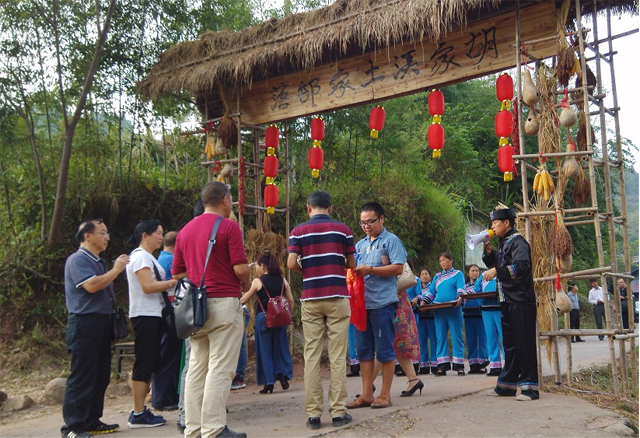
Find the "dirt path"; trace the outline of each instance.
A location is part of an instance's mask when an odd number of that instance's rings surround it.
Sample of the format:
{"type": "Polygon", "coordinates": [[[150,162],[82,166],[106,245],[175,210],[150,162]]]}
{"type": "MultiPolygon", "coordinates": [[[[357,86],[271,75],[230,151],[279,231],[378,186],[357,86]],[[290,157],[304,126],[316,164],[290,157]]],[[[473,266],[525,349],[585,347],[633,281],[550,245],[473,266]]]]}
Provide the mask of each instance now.
{"type": "MultiPolygon", "coordinates": [[[[486,397],[483,393],[494,386],[496,380],[479,374],[462,377],[450,373],[447,377],[438,378],[432,375],[420,376],[426,385],[421,397],[401,398],[397,395],[405,388],[406,378],[396,376],[392,390],[393,407],[381,410],[361,409],[350,411],[355,421],[348,427],[333,429],[328,412],[322,418],[323,426],[317,433],[352,437],[371,436],[523,436],[616,436],[635,433],[624,424],[624,418],[577,398],[543,392],[540,400],[533,402],[517,402],[513,399],[486,397]]],[[[228,423],[231,429],[246,432],[249,436],[274,437],[309,436],[311,431],[305,427],[306,416],[303,409],[304,392],[302,376],[295,376],[289,391],[282,391],[278,386],[272,395],[261,395],[255,385],[230,394],[228,423]]],[[[61,420],[61,408],[38,407],[29,415],[36,418],[3,419],[0,428],[0,437],[28,436],[33,437],[58,436],[61,420]]],[[[178,432],[175,426],[177,414],[173,412],[163,412],[168,424],[159,428],[129,430],[126,424],[131,402],[129,397],[118,397],[107,400],[103,421],[121,423],[121,430],[110,436],[119,437],[177,437],[178,432]]],[[[574,370],[593,364],[607,363],[609,356],[608,343],[592,337],[582,344],[573,344],[574,370]]],[[[350,397],[360,392],[360,379],[351,377],[347,382],[350,397]]],[[[565,345],[561,340],[560,353],[563,369],[565,345]]],[[[545,375],[553,374],[545,360],[543,370],[545,375]]],[[[324,379],[325,394],[329,383],[324,379]]]]}

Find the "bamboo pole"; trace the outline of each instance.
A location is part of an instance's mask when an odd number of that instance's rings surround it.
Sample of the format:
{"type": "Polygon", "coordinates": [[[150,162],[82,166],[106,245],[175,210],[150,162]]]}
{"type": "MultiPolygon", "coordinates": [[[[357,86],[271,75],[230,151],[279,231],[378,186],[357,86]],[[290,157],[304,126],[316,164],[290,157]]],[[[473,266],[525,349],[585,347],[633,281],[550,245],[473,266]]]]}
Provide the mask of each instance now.
{"type": "Polygon", "coordinates": [[[630,340],[631,342],[635,341],[633,340],[639,336],[639,334],[637,333],[633,333],[631,334],[627,334],[621,335],[615,334],[617,335],[613,335],[614,340],[619,340],[621,341],[626,340],[630,340]]]}
{"type": "MultiPolygon", "coordinates": [[[[618,167],[619,175],[619,192],[621,207],[621,214],[624,218],[623,223],[623,238],[624,268],[626,273],[630,273],[630,264],[631,258],[630,253],[628,231],[626,193],[623,162],[624,160],[620,131],[620,125],[617,111],[614,118],[614,128],[616,143],[617,156],[620,166],[618,167]]],[[[629,381],[629,391],[633,392],[635,384],[635,377],[638,371],[637,364],[637,358],[635,352],[635,339],[630,337],[631,365],[632,375],[634,378],[629,381]]],[[[617,90],[613,56],[610,63],[611,91],[613,102],[613,106],[617,108],[618,106],[617,90]]],[[[610,52],[613,50],[612,42],[611,13],[611,1],[607,1],[607,39],[610,52]]],[[[633,330],[635,328],[634,318],[633,299],[628,307],[628,314],[629,328],[633,330]]],[[[631,291],[629,281],[627,281],[627,291],[631,291]]],[[[635,29],[631,32],[636,33],[639,29],[635,29]]],[[[628,296],[627,300],[633,297],[628,296]]]]}
{"type": "MultiPolygon", "coordinates": [[[[605,193],[606,219],[609,237],[609,262],[612,268],[612,272],[617,272],[616,241],[614,222],[611,182],[611,176],[609,163],[608,142],[606,124],[605,104],[604,99],[605,95],[602,84],[602,75],[601,56],[596,56],[595,62],[597,83],[596,82],[597,95],[593,97],[596,99],[599,110],[601,147],[605,188],[605,193]]],[[[622,390],[625,397],[628,397],[628,381],[626,369],[626,355],[624,341],[619,342],[621,376],[622,378],[622,390]]],[[[608,317],[613,319],[611,322],[606,322],[608,327],[612,324],[620,328],[622,327],[622,320],[619,312],[611,316],[610,310],[608,317]]],[[[621,302],[619,292],[619,288],[614,285],[614,304],[617,309],[621,309],[621,302]]],[[[597,20],[594,14],[593,25],[593,35],[595,40],[598,41],[598,31],[597,20]]],[[[599,45],[595,45],[593,49],[597,55],[600,53],[599,45]]],[[[609,338],[610,349],[614,349],[613,343],[613,339],[609,338]]],[[[593,0],[592,4],[595,12],[597,6],[596,0],[593,0]]],[[[605,299],[605,314],[609,310],[605,299]]],[[[603,283],[603,293],[607,293],[606,287],[603,283]]],[[[614,362],[614,372],[616,370],[614,362]]]]}
{"type": "MultiPolygon", "coordinates": [[[[553,210],[547,210],[528,212],[524,212],[518,213],[518,217],[538,216],[551,215],[555,215],[557,210],[553,210]]],[[[567,209],[561,210],[564,214],[571,213],[578,213],[597,212],[598,210],[597,206],[595,207],[590,207],[567,209]]]]}
{"type": "MultiPolygon", "coordinates": [[[[570,278],[575,278],[576,276],[593,274],[592,276],[596,274],[601,274],[610,270],[610,267],[604,267],[600,268],[596,268],[585,270],[566,273],[561,273],[560,276],[561,279],[570,278]]],[[[549,281],[555,281],[556,275],[552,276],[534,278],[534,282],[549,281]]]]}
{"type": "MultiPolygon", "coordinates": [[[[256,177],[254,181],[254,196],[256,205],[262,205],[262,180],[260,177],[256,177]]],[[[260,150],[259,148],[260,138],[256,129],[254,129],[253,155],[253,159],[256,163],[260,163],[260,150]]],[[[256,210],[256,223],[255,228],[258,230],[263,230],[263,226],[264,210],[258,209],[253,209],[256,210]]]]}
{"type": "Polygon", "coordinates": [[[576,151],[574,152],[558,152],[538,154],[526,154],[522,153],[518,155],[514,155],[511,157],[515,160],[516,159],[534,159],[542,157],[545,158],[563,157],[578,156],[592,156],[594,151],[576,151]]]}
{"type": "MultiPolygon", "coordinates": [[[[583,31],[580,0],[575,0],[576,20],[576,24],[578,36],[581,71],[586,72],[585,44],[583,31]]],[[[599,267],[604,268],[604,253],[599,220],[598,215],[594,215],[594,228],[597,250],[599,267]]],[[[615,348],[612,341],[609,339],[610,361],[615,396],[619,396],[620,392],[616,366],[615,348]]],[[[594,165],[592,155],[589,155],[588,163],[591,194],[591,201],[592,207],[597,208],[597,197],[594,165]]],[[[587,151],[593,152],[593,140],[591,137],[591,122],[589,117],[586,117],[586,133],[587,151]]],[[[589,112],[588,90],[586,88],[586,80],[583,81],[583,106],[585,113],[589,112]]],[[[608,299],[605,278],[602,274],[601,279],[605,304],[605,313],[608,314],[608,299]]],[[[607,328],[610,328],[610,317],[606,318],[607,328]]],[[[594,24],[598,23],[594,13],[594,24]]],[[[606,150],[606,143],[603,145],[606,150]]]]}
{"type": "Polygon", "coordinates": [[[558,337],[573,336],[612,336],[616,334],[626,334],[623,330],[601,329],[561,329],[559,330],[553,330],[540,332],[540,336],[558,337]]]}
{"type": "MultiPolygon", "coordinates": [[[[566,373],[567,379],[567,385],[570,386],[572,385],[572,354],[571,335],[565,337],[566,343],[566,365],[567,369],[566,373]]],[[[564,313],[564,321],[565,329],[570,329],[570,313],[564,313]]]]}
{"type": "MultiPolygon", "coordinates": [[[[238,91],[237,96],[237,156],[236,161],[239,162],[242,155],[242,144],[241,127],[240,94],[238,91]]],[[[244,215],[238,214],[238,224],[243,236],[244,236],[244,215]]],[[[241,190],[240,186],[241,182],[239,177],[238,180],[238,194],[240,195],[241,190]]]]}

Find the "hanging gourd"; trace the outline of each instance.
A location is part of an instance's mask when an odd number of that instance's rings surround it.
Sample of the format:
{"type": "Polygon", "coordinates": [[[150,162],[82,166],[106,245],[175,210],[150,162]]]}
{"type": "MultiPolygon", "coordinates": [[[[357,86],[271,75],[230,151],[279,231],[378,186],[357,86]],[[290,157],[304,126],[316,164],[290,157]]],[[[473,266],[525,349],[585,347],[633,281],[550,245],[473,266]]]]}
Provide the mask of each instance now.
{"type": "Polygon", "coordinates": [[[370,134],[371,138],[378,138],[378,133],[383,129],[385,121],[386,115],[384,108],[379,105],[372,109],[369,120],[369,124],[370,134]]]}
{"type": "Polygon", "coordinates": [[[539,119],[534,106],[529,111],[528,116],[525,123],[524,129],[526,134],[532,136],[537,135],[539,131],[539,119]]]}
{"type": "Polygon", "coordinates": [[[324,154],[321,145],[322,140],[324,139],[325,131],[324,121],[319,117],[314,117],[311,121],[311,138],[313,142],[312,148],[309,150],[308,159],[308,164],[313,178],[317,178],[321,169],[322,169],[324,161],[324,154]]]}
{"type": "Polygon", "coordinates": [[[505,73],[501,74],[496,82],[496,94],[497,98],[501,103],[501,109],[506,110],[510,109],[510,102],[513,98],[514,93],[513,90],[513,80],[509,74],[505,73]]]}
{"type": "Polygon", "coordinates": [[[559,118],[559,123],[563,126],[568,128],[572,126],[576,123],[578,119],[576,113],[571,107],[568,102],[568,92],[566,89],[564,90],[565,96],[561,102],[561,107],[562,109],[559,118]]]}
{"type": "Polygon", "coordinates": [[[433,89],[428,97],[428,102],[429,112],[432,117],[432,122],[428,130],[427,139],[429,148],[432,149],[432,157],[437,158],[441,156],[441,151],[444,145],[445,139],[444,129],[441,124],[442,117],[445,107],[444,96],[441,90],[433,89]]]}
{"type": "Polygon", "coordinates": [[[540,99],[540,95],[537,88],[532,79],[531,73],[525,65],[524,77],[523,92],[523,100],[526,105],[530,107],[534,106],[538,101],[540,99]]]}
{"type": "Polygon", "coordinates": [[[273,214],[278,201],[278,190],[274,180],[277,174],[278,166],[278,160],[275,154],[279,140],[279,129],[274,125],[270,125],[265,132],[265,145],[267,148],[267,155],[265,158],[263,169],[266,180],[265,194],[264,199],[265,207],[267,207],[267,213],[273,214]]]}
{"type": "Polygon", "coordinates": [[[513,174],[514,164],[512,156],[513,154],[513,148],[509,143],[500,147],[498,151],[498,163],[500,171],[503,172],[503,178],[505,182],[513,181],[513,174]]]}
{"type": "Polygon", "coordinates": [[[273,214],[278,203],[279,194],[278,187],[272,184],[270,185],[266,185],[264,192],[264,203],[268,214],[273,214]]]}

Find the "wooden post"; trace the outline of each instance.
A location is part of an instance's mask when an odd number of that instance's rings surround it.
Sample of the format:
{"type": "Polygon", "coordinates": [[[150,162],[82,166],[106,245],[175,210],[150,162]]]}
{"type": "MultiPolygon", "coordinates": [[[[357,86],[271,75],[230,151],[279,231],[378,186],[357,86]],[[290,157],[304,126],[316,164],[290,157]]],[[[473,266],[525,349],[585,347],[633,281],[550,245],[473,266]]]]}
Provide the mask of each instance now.
{"type": "MultiPolygon", "coordinates": [[[[237,159],[239,164],[242,157],[242,147],[241,124],[241,116],[240,99],[240,95],[241,94],[237,93],[237,110],[236,108],[237,116],[237,159]]],[[[238,214],[238,224],[244,237],[244,230],[243,226],[244,222],[244,215],[238,214]]],[[[240,194],[240,178],[238,178],[238,191],[240,194]]]]}
{"type": "MultiPolygon", "coordinates": [[[[566,341],[566,361],[567,373],[566,371],[567,379],[567,385],[572,387],[572,352],[571,337],[572,336],[568,335],[565,337],[566,341]]],[[[570,312],[566,312],[568,313],[564,313],[564,321],[565,329],[570,329],[570,312]]]]}

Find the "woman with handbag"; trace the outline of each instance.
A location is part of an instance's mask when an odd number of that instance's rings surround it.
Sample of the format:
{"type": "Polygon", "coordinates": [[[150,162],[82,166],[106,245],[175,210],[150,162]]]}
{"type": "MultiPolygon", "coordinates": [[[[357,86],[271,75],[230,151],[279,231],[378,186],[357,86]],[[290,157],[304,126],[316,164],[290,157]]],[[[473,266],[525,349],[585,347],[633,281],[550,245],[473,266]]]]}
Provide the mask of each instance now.
{"type": "Polygon", "coordinates": [[[255,307],[255,341],[257,380],[257,385],[263,385],[263,389],[258,392],[262,394],[272,393],[276,380],[280,381],[283,390],[287,390],[293,373],[293,366],[288,344],[286,325],[291,324],[291,312],[293,308],[293,299],[289,285],[282,275],[282,271],[275,257],[269,253],[258,256],[256,263],[256,271],[259,277],[253,280],[251,287],[241,298],[241,303],[245,304],[255,295],[257,299],[257,303],[255,307]],[[276,315],[277,309],[288,314],[288,320],[286,315],[276,315]]]}
{"type": "Polygon", "coordinates": [[[162,312],[165,304],[161,293],[175,287],[177,280],[173,279],[162,281],[165,275],[164,269],[153,256],[153,252],[159,249],[163,242],[163,229],[158,219],[150,219],[138,223],[127,243],[137,247],[130,255],[130,262],[126,269],[129,291],[129,301],[130,305],[129,314],[134,331],[135,345],[135,360],[132,377],[133,400],[134,408],[129,417],[127,425],[131,428],[145,428],[161,426],[167,422],[162,416],[155,415],[143,405],[148,392],[152,375],[157,368],[160,355],[160,347],[161,327],[163,323],[162,312]],[[157,269],[160,279],[154,274],[157,269]]]}

